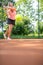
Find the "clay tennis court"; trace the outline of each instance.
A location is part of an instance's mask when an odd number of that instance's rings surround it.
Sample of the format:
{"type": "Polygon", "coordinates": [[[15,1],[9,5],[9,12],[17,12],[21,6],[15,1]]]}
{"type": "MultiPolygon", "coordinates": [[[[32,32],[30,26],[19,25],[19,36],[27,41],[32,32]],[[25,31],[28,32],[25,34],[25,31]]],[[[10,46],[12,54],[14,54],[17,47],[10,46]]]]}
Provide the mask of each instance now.
{"type": "Polygon", "coordinates": [[[0,40],[0,65],[43,65],[43,39],[14,39],[9,41],[7,40],[2,39],[4,40],[0,40]]]}

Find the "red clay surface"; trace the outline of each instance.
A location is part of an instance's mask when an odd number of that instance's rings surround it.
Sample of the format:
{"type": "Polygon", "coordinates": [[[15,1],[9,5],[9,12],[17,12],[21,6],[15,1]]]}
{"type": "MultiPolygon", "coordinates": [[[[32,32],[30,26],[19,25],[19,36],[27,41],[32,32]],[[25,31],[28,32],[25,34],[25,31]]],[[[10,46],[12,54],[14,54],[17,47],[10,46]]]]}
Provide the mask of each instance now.
{"type": "Polygon", "coordinates": [[[2,40],[1,38],[0,43],[0,65],[43,65],[43,39],[16,39],[10,40],[10,41],[2,39],[4,40],[2,40]]]}

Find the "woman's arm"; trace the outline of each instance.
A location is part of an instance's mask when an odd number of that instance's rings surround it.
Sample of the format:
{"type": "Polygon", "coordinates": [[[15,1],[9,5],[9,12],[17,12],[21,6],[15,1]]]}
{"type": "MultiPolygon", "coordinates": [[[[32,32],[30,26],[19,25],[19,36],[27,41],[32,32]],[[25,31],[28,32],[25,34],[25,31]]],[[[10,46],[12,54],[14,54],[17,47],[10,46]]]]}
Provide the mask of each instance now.
{"type": "Polygon", "coordinates": [[[7,6],[3,6],[3,9],[8,10],[6,9],[11,9],[11,7],[7,6]]]}
{"type": "Polygon", "coordinates": [[[8,10],[6,9],[11,9],[16,11],[16,8],[15,7],[3,6],[3,9],[8,10]]]}

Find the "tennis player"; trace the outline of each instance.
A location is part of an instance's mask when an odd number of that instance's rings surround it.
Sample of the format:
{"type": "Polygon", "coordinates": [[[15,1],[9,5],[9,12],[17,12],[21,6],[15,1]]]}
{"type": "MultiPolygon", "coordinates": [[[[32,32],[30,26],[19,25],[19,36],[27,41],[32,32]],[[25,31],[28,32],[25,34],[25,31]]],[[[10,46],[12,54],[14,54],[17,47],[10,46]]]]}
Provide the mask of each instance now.
{"type": "Polygon", "coordinates": [[[10,34],[11,36],[12,29],[15,24],[15,20],[16,12],[16,8],[14,7],[12,2],[10,2],[9,1],[8,6],[3,6],[6,11],[6,12],[8,19],[7,20],[8,28],[4,34],[4,38],[6,39],[7,38],[9,40],[11,40],[10,34]]]}

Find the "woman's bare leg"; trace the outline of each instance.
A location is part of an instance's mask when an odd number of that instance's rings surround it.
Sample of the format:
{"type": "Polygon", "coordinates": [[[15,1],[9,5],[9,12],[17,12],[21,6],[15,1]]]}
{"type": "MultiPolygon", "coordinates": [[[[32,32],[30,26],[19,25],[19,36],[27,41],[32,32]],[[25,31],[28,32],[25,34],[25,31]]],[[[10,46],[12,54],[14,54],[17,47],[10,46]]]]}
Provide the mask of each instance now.
{"type": "Polygon", "coordinates": [[[8,37],[9,39],[12,31],[13,25],[11,24],[9,24],[8,33],[8,37]]]}
{"type": "Polygon", "coordinates": [[[9,28],[8,28],[5,33],[6,37],[8,34],[9,28]]]}
{"type": "Polygon", "coordinates": [[[6,39],[8,34],[8,28],[4,34],[4,38],[6,39]]]}

